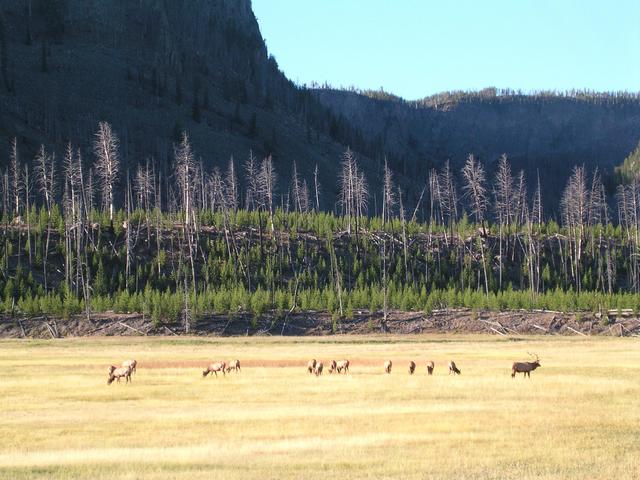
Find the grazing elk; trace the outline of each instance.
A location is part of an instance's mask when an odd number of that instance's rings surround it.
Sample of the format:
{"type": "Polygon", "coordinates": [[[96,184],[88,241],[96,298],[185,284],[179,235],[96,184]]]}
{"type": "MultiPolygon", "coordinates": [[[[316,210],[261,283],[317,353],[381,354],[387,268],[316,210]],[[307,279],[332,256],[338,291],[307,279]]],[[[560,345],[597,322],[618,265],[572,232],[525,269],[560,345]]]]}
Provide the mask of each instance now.
{"type": "Polygon", "coordinates": [[[449,366],[449,374],[459,375],[461,374],[461,370],[457,367],[454,361],[450,361],[449,366]]]}
{"type": "Polygon", "coordinates": [[[314,371],[315,375],[318,376],[322,375],[323,371],[323,363],[320,361],[316,363],[314,371]]]}
{"type": "Polygon", "coordinates": [[[315,372],[316,362],[317,364],[316,359],[313,359],[309,361],[307,365],[307,370],[309,374],[311,374],[315,372]]]}
{"type": "Polygon", "coordinates": [[[331,374],[336,371],[337,371],[337,362],[334,360],[332,360],[329,365],[329,373],[331,374]]]}
{"type": "Polygon", "coordinates": [[[130,359],[132,360],[126,360],[122,362],[122,367],[131,367],[132,373],[136,373],[137,369],[137,361],[134,359],[130,359]]]}
{"type": "Polygon", "coordinates": [[[350,364],[349,360],[342,360],[337,363],[337,372],[340,373],[345,373],[345,374],[349,372],[349,368],[350,364]]]}
{"type": "Polygon", "coordinates": [[[210,364],[206,369],[204,369],[201,376],[205,377],[211,373],[214,373],[217,378],[217,372],[222,372],[223,376],[225,375],[226,366],[226,362],[218,362],[210,364]]]}
{"type": "Polygon", "coordinates": [[[229,373],[232,369],[236,373],[240,371],[241,371],[240,364],[239,360],[235,359],[236,360],[231,360],[228,364],[226,368],[226,372],[229,373]]]}
{"type": "Polygon", "coordinates": [[[413,375],[415,371],[416,365],[414,361],[410,361],[408,370],[410,375],[413,375]]]}
{"type": "Polygon", "coordinates": [[[109,377],[107,383],[109,386],[115,379],[119,383],[121,378],[123,377],[126,379],[126,383],[129,383],[131,380],[131,366],[125,367],[116,367],[112,365],[109,370],[109,377]]]}
{"type": "Polygon", "coordinates": [[[384,364],[384,369],[385,373],[390,374],[392,369],[392,362],[391,360],[387,360],[384,364]]]}
{"type": "Polygon", "coordinates": [[[516,373],[523,373],[523,378],[528,376],[530,379],[530,372],[541,366],[540,364],[538,355],[531,354],[529,353],[532,357],[536,357],[534,362],[514,362],[512,366],[512,378],[515,378],[516,373]]]}
{"type": "Polygon", "coordinates": [[[427,361],[427,367],[428,375],[433,375],[434,367],[435,365],[433,361],[429,361],[428,363],[427,361]]]}

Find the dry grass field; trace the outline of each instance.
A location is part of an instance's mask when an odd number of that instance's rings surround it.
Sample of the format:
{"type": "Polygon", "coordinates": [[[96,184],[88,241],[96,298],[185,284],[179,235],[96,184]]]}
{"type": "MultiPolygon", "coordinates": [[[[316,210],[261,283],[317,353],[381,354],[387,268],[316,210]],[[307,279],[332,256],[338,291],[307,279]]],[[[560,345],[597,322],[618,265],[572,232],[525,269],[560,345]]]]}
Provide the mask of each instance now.
{"type": "Polygon", "coordinates": [[[393,478],[412,479],[640,479],[640,346],[638,339],[602,338],[531,337],[514,340],[484,336],[371,337],[202,339],[198,338],[115,338],[44,341],[0,341],[0,478],[103,479],[327,479],[393,478]],[[314,377],[305,372],[306,361],[313,357],[323,360],[350,358],[351,374],[314,377]],[[131,384],[106,385],[108,365],[132,357],[140,364],[131,384]],[[241,359],[242,373],[202,379],[201,370],[211,360],[241,359]],[[513,360],[527,360],[527,350],[539,353],[542,366],[527,379],[509,377],[513,360]],[[453,358],[462,371],[460,377],[447,376],[446,363],[453,358]],[[436,362],[435,376],[427,377],[425,362],[432,359],[436,362]],[[384,375],[382,365],[387,358],[395,362],[391,375],[384,375]],[[409,377],[406,366],[411,358],[417,362],[416,374],[409,377]]]}

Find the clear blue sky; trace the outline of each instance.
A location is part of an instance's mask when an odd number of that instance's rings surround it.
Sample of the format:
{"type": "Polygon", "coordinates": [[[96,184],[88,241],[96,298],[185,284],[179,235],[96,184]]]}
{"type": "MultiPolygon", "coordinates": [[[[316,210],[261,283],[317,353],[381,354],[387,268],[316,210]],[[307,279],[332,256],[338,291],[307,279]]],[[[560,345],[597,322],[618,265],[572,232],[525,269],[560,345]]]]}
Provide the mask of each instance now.
{"type": "Polygon", "coordinates": [[[335,86],[377,89],[381,87],[410,100],[445,90],[480,89],[489,86],[526,90],[586,88],[601,91],[619,90],[640,91],[640,0],[269,0],[253,0],[253,7],[269,50],[287,76],[300,84],[326,81],[335,86]]]}

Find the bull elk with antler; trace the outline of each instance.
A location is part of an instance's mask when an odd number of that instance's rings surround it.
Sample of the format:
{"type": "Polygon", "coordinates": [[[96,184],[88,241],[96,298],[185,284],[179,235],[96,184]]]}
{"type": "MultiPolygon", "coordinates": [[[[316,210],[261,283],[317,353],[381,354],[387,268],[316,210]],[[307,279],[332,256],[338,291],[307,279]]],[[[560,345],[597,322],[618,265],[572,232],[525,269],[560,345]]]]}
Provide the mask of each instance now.
{"type": "Polygon", "coordinates": [[[538,355],[527,352],[531,356],[536,359],[532,362],[514,362],[512,366],[512,378],[515,378],[516,373],[523,373],[525,377],[530,377],[530,372],[541,366],[538,355]]]}

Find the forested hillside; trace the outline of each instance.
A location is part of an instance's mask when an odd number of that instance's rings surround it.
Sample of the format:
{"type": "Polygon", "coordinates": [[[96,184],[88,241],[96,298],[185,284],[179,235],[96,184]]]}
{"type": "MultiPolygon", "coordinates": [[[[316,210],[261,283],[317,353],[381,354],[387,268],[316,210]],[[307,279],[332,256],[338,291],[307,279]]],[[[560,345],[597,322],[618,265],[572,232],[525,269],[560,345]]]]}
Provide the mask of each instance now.
{"type": "Polygon", "coordinates": [[[118,136],[109,124],[99,123],[93,144],[94,169],[85,169],[79,150],[69,144],[60,168],[44,146],[33,160],[22,160],[18,144],[12,145],[10,165],[2,180],[2,249],[0,253],[0,287],[4,312],[23,315],[91,313],[106,311],[145,313],[156,321],[181,321],[186,331],[199,316],[209,313],[233,314],[251,312],[257,319],[263,312],[330,311],[336,319],[351,317],[355,309],[387,312],[389,308],[428,311],[453,305],[479,309],[549,308],[557,310],[595,312],[611,308],[640,309],[640,206],[640,186],[638,178],[618,191],[620,219],[611,216],[599,175],[576,167],[565,187],[557,209],[563,213],[561,225],[545,217],[541,184],[532,185],[530,196],[523,176],[513,176],[508,158],[502,156],[496,176],[488,177],[481,163],[469,155],[457,182],[449,165],[430,173],[429,188],[418,205],[408,204],[391,171],[385,167],[379,195],[381,216],[369,216],[373,193],[354,153],[349,149],[337,160],[341,170],[335,188],[340,192],[336,215],[319,209],[326,189],[315,177],[303,178],[294,167],[291,183],[283,182],[271,158],[249,157],[241,163],[230,162],[226,171],[202,169],[186,133],[174,150],[172,180],[166,192],[161,173],[147,164],[128,174],[121,170],[118,136]],[[113,187],[120,180],[124,186],[122,194],[113,187]]]}

